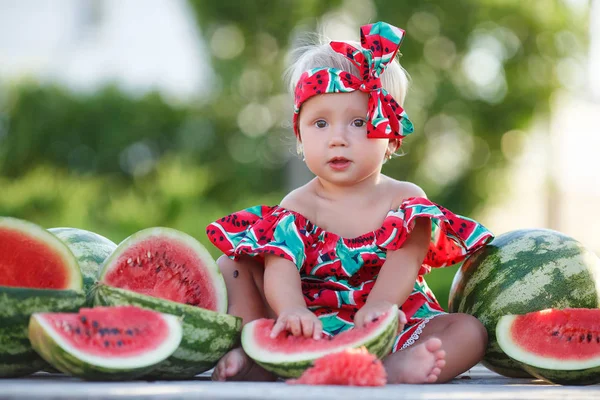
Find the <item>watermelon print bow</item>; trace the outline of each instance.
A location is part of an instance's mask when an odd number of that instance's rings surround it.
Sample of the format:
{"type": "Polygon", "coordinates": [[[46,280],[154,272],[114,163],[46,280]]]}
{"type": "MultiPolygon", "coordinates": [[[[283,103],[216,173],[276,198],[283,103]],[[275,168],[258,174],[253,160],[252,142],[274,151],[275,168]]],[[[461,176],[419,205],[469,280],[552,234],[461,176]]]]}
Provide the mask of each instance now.
{"type": "Polygon", "coordinates": [[[383,22],[379,22],[372,24],[361,26],[361,41],[362,49],[357,49],[346,42],[330,42],[332,49],[348,58],[360,70],[361,76],[357,77],[348,72],[333,68],[323,67],[315,68],[305,72],[301,76],[296,86],[293,122],[295,134],[299,137],[298,120],[301,105],[312,96],[325,93],[344,93],[359,90],[369,95],[367,115],[367,137],[376,138],[401,139],[413,132],[414,128],[405,111],[381,85],[380,77],[389,63],[393,60],[398,51],[404,36],[404,30],[383,22]]]}

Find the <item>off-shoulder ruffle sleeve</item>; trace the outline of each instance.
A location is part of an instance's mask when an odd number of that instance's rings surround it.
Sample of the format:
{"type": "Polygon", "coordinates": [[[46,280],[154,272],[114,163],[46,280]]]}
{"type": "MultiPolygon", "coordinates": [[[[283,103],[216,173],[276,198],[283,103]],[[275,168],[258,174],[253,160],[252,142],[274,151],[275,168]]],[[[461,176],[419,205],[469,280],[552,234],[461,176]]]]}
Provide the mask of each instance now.
{"type": "Polygon", "coordinates": [[[277,206],[256,206],[232,214],[222,218],[208,225],[206,231],[210,241],[226,255],[233,259],[237,259],[243,255],[255,256],[261,258],[266,254],[278,255],[291,261],[300,269],[305,261],[305,231],[297,223],[295,214],[277,206]]]}
{"type": "Polygon", "coordinates": [[[382,226],[376,233],[376,242],[379,247],[389,250],[396,250],[401,248],[415,225],[415,219],[422,217],[431,219],[432,223],[431,239],[427,255],[419,274],[428,273],[432,268],[436,268],[453,265],[462,261],[469,255],[493,239],[493,234],[482,225],[471,219],[455,214],[425,198],[412,198],[404,201],[398,209],[390,211],[386,217],[382,226]]]}

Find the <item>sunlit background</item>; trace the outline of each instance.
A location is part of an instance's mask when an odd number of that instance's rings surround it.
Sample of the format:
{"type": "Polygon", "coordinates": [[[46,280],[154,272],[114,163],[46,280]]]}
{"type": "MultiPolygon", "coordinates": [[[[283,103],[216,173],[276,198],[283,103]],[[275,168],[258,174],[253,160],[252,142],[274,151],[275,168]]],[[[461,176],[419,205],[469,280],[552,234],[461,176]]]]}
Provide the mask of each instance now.
{"type": "MultiPolygon", "coordinates": [[[[600,255],[600,138],[597,119],[600,114],[600,2],[596,0],[478,0],[437,1],[337,0],[0,0],[0,214],[27,219],[45,227],[72,226],[95,231],[117,242],[142,228],[166,225],[189,233],[205,244],[216,258],[218,252],[205,240],[205,224],[228,213],[257,204],[276,204],[287,191],[307,181],[311,176],[296,155],[291,123],[292,104],[282,79],[286,51],[309,32],[319,30],[332,39],[358,39],[358,26],[382,19],[407,30],[401,61],[411,76],[411,85],[405,106],[417,129],[404,143],[404,155],[385,165],[384,173],[420,184],[432,199],[458,213],[473,217],[498,234],[515,229],[541,227],[567,232],[600,255]]],[[[455,267],[432,273],[428,280],[444,307],[455,267]]]]}

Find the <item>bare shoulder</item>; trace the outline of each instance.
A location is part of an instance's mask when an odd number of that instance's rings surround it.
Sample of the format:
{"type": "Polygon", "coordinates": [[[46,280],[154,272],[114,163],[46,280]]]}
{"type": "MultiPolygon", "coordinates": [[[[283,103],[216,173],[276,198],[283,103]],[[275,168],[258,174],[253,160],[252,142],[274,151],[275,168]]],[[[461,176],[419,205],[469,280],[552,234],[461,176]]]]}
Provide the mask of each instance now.
{"type": "Polygon", "coordinates": [[[314,198],[314,191],[310,182],[307,184],[295,189],[286,195],[281,201],[280,206],[286,209],[294,211],[304,215],[306,210],[311,209],[311,201],[310,199],[314,198]]]}
{"type": "Polygon", "coordinates": [[[416,197],[427,198],[426,194],[422,188],[415,184],[410,182],[405,181],[401,181],[395,180],[390,178],[390,182],[389,182],[393,196],[392,204],[392,208],[396,208],[400,206],[402,202],[410,198],[416,197]]]}

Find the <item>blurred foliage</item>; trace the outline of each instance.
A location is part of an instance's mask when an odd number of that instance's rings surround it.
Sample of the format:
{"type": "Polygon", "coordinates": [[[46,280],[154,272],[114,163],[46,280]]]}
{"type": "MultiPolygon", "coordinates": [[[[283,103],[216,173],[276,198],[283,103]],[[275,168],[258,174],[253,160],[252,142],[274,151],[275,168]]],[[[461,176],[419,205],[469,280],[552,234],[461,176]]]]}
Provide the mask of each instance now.
{"type": "MultiPolygon", "coordinates": [[[[576,65],[585,50],[586,16],[574,13],[560,0],[528,2],[505,0],[408,1],[366,0],[225,0],[213,1],[191,0],[190,4],[199,25],[214,72],[212,93],[201,101],[184,104],[167,103],[157,92],[135,98],[112,85],[93,93],[75,93],[60,87],[27,83],[4,87],[0,97],[0,214],[32,220],[46,227],[73,226],[95,231],[117,242],[139,229],[161,225],[180,229],[203,241],[215,257],[219,253],[205,240],[205,224],[227,213],[259,203],[276,204],[284,194],[294,144],[290,124],[292,104],[281,79],[286,51],[303,33],[338,25],[350,25],[357,41],[359,25],[382,19],[407,30],[401,61],[413,80],[405,104],[417,131],[403,142],[404,156],[386,164],[384,171],[393,177],[412,181],[423,187],[431,199],[459,213],[473,216],[507,185],[503,171],[531,121],[548,113],[551,95],[561,85],[568,85],[569,66],[576,65]]],[[[444,306],[453,269],[435,272],[428,281],[444,306]]]]}

